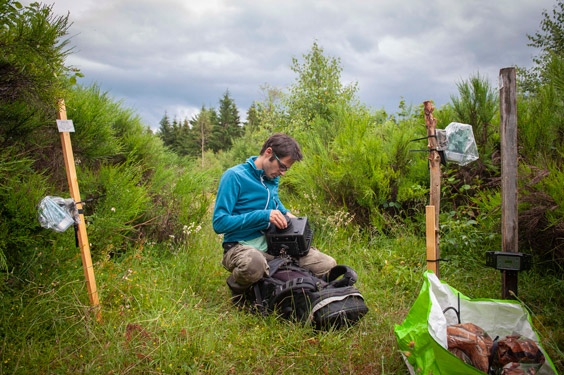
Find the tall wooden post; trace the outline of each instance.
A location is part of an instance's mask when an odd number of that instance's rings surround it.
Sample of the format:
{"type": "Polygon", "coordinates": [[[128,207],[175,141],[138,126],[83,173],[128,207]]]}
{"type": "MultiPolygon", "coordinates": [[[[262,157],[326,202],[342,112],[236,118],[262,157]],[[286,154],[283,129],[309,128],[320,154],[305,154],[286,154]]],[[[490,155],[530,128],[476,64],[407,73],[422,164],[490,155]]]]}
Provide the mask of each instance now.
{"type": "MultiPolygon", "coordinates": [[[[82,211],[82,205],[79,190],[74,158],[71,143],[69,131],[61,131],[60,134],[66,171],[67,179],[71,196],[74,201],[77,202],[76,206],[79,211],[80,221],[78,225],[78,241],[81,254],[84,273],[86,280],[88,293],[90,302],[96,311],[96,316],[99,321],[101,318],[101,314],[99,306],[99,300],[93,268],[90,251],[89,243],[86,230],[85,220],[82,211]]],[[[57,116],[57,120],[67,120],[65,101],[61,99],[59,102],[59,108],[57,116]]]]}
{"type": "MultiPolygon", "coordinates": [[[[431,213],[434,217],[434,234],[427,230],[427,237],[431,235],[434,239],[434,248],[435,256],[432,260],[428,254],[427,263],[427,269],[433,271],[439,278],[439,267],[437,259],[440,257],[439,242],[439,223],[440,201],[441,186],[440,155],[437,149],[436,128],[437,121],[433,116],[434,106],[431,101],[424,101],[424,111],[428,140],[429,157],[430,179],[430,205],[435,209],[425,211],[428,217],[431,213]]],[[[427,248],[429,254],[429,239],[428,237],[427,248]]]]}
{"type": "MultiPolygon", "coordinates": [[[[502,182],[501,186],[502,200],[502,252],[518,252],[518,183],[517,179],[518,169],[517,138],[517,111],[516,88],[516,68],[505,68],[500,70],[500,111],[501,159],[502,182]]],[[[510,292],[517,294],[518,275],[517,271],[502,271],[502,299],[514,299],[510,292]]]]}

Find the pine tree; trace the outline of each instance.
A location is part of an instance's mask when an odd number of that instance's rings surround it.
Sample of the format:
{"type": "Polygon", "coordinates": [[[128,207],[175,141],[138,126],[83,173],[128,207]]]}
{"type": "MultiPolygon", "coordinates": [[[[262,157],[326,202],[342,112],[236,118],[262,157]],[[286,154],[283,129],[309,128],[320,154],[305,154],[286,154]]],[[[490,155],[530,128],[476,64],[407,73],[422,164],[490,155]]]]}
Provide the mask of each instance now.
{"type": "Polygon", "coordinates": [[[187,119],[184,119],[177,127],[175,143],[175,150],[179,155],[186,156],[190,155],[194,156],[198,155],[198,149],[197,140],[194,133],[195,133],[191,127],[187,119]]]}
{"type": "Polygon", "coordinates": [[[229,95],[229,90],[226,90],[220,102],[217,124],[213,127],[212,142],[209,146],[215,151],[229,149],[232,145],[234,140],[242,135],[243,131],[242,127],[240,125],[240,119],[237,107],[233,99],[229,95]]]}
{"type": "Polygon", "coordinates": [[[194,132],[195,138],[199,146],[202,160],[202,166],[204,163],[204,155],[207,148],[206,147],[210,140],[210,136],[212,131],[211,116],[211,111],[206,109],[205,106],[202,106],[201,111],[190,120],[190,123],[194,132]]]}
{"type": "Polygon", "coordinates": [[[165,146],[169,146],[169,147],[173,144],[174,140],[174,135],[171,123],[167,113],[165,112],[164,117],[160,120],[159,124],[160,124],[158,131],[157,129],[157,135],[160,137],[163,142],[165,146]]]}
{"type": "Polygon", "coordinates": [[[491,127],[491,123],[498,110],[499,103],[497,93],[487,80],[478,73],[467,81],[463,81],[457,84],[459,93],[459,97],[451,96],[451,100],[454,110],[457,115],[457,120],[463,123],[473,125],[474,133],[480,147],[485,147],[489,138],[488,127],[491,127]]]}
{"type": "Polygon", "coordinates": [[[245,129],[250,132],[252,132],[257,131],[260,127],[260,120],[259,113],[257,107],[257,105],[254,101],[249,108],[247,112],[247,120],[245,123],[245,129]]]}

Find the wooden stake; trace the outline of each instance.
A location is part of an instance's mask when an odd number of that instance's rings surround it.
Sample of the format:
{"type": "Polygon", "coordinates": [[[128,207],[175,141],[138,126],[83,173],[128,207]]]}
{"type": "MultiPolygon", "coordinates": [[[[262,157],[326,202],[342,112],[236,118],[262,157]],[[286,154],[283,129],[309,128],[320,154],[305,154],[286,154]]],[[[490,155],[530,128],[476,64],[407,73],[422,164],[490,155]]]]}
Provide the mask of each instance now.
{"type": "MultiPolygon", "coordinates": [[[[517,179],[518,171],[517,126],[516,74],[515,68],[505,68],[500,70],[500,109],[501,163],[502,181],[501,185],[502,203],[502,252],[518,252],[518,183],[517,179]]],[[[516,299],[510,294],[511,290],[517,295],[518,276],[516,271],[502,271],[502,299],[516,299]]]]}
{"type": "Polygon", "coordinates": [[[435,206],[430,205],[426,207],[426,237],[427,259],[427,269],[435,273],[439,278],[439,268],[437,260],[438,259],[437,252],[436,242],[435,237],[435,206]]]}
{"type": "MultiPolygon", "coordinates": [[[[78,224],[78,241],[81,254],[84,273],[86,280],[88,293],[90,301],[96,312],[97,321],[101,321],[101,314],[99,306],[99,300],[93,268],[91,257],[84,216],[80,213],[80,224],[78,224]]],[[[66,172],[69,188],[72,199],[76,202],[81,202],[74,159],[69,132],[60,132],[62,146],[66,172]]],[[[61,99],[59,102],[59,110],[57,116],[57,120],[67,120],[65,101],[61,99]]],[[[82,213],[82,203],[76,203],[77,209],[82,213]]]]}
{"type": "MultiPolygon", "coordinates": [[[[436,127],[437,121],[433,116],[434,106],[431,101],[424,101],[424,106],[425,122],[427,131],[429,155],[430,181],[430,205],[434,207],[434,215],[435,219],[434,226],[434,233],[432,236],[435,242],[435,246],[436,259],[440,258],[439,237],[439,221],[441,188],[440,155],[437,150],[436,127]]],[[[433,262],[436,263],[436,274],[439,278],[439,268],[437,262],[433,262]]]]}

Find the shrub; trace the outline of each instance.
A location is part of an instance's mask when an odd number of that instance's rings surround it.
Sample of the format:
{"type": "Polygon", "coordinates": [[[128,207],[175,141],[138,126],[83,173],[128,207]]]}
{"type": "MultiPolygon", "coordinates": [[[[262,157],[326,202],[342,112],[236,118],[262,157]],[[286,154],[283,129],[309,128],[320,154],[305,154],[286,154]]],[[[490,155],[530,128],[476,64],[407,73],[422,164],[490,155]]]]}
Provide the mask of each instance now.
{"type": "Polygon", "coordinates": [[[0,156],[0,217],[3,217],[0,221],[0,269],[21,271],[20,267],[31,260],[33,252],[49,237],[49,233],[41,228],[37,218],[37,210],[36,206],[47,193],[51,190],[46,178],[42,175],[34,172],[32,168],[33,160],[29,158],[18,155],[15,148],[4,149],[0,156]]]}
{"type": "Polygon", "coordinates": [[[140,227],[147,218],[146,213],[150,206],[150,197],[146,185],[142,180],[142,170],[138,165],[125,163],[118,165],[103,164],[98,170],[82,167],[77,170],[82,192],[82,199],[91,198],[98,198],[86,204],[85,211],[88,232],[93,254],[108,253],[125,250],[128,241],[134,241],[139,238],[140,227]]]}
{"type": "Polygon", "coordinates": [[[114,156],[122,151],[122,146],[116,136],[113,125],[117,118],[121,117],[123,111],[118,103],[117,103],[106,93],[102,93],[98,86],[94,85],[88,87],[77,87],[69,91],[68,96],[65,101],[67,112],[67,117],[73,121],[75,132],[73,139],[73,149],[78,160],[91,165],[97,161],[106,160],[114,156]]]}
{"type": "Polygon", "coordinates": [[[411,122],[396,123],[392,121],[385,121],[377,114],[371,114],[363,109],[351,111],[341,107],[336,110],[334,118],[330,124],[324,124],[320,118],[313,122],[313,126],[330,127],[336,131],[336,136],[327,144],[315,136],[299,140],[305,156],[303,161],[296,165],[295,172],[290,171],[284,183],[299,194],[314,196],[325,206],[328,212],[332,212],[341,206],[355,216],[356,221],[372,224],[381,229],[387,226],[386,222],[402,208],[409,206],[408,202],[419,202],[425,190],[417,187],[426,186],[426,181],[421,180],[426,177],[425,158],[415,158],[408,150],[409,140],[415,137],[416,129],[411,122]]]}
{"type": "Polygon", "coordinates": [[[542,168],[521,164],[521,174],[519,196],[519,229],[521,236],[536,254],[542,258],[558,264],[562,271],[564,264],[564,199],[562,195],[562,186],[564,186],[564,171],[562,166],[550,162],[542,168]]]}

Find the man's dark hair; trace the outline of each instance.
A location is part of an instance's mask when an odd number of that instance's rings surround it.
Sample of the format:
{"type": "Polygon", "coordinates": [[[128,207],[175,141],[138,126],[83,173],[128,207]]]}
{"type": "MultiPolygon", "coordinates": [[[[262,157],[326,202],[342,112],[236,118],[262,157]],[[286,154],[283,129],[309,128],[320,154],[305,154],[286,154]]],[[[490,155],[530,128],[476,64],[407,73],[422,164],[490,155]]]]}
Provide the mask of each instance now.
{"type": "Polygon", "coordinates": [[[267,148],[271,147],[274,153],[280,158],[290,156],[292,160],[299,161],[303,159],[303,156],[301,152],[300,147],[296,140],[289,136],[283,133],[276,133],[268,138],[265,142],[260,152],[260,155],[263,155],[267,148]]]}

